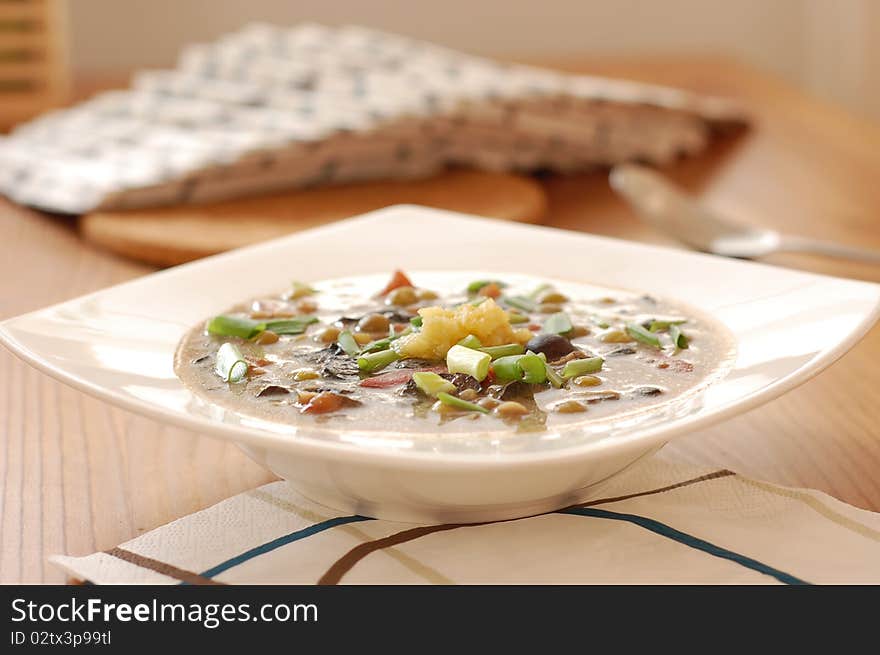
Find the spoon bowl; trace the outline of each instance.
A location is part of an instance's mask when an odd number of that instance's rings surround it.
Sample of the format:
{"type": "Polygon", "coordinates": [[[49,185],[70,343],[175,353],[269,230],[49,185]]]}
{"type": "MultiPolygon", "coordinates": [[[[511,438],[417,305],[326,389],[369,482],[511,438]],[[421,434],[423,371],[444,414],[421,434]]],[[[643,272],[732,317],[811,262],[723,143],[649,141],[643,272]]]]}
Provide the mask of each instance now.
{"type": "Polygon", "coordinates": [[[784,235],[774,230],[741,224],[730,220],[705,207],[657,172],[644,166],[633,164],[623,164],[612,168],[609,179],[612,188],[629,202],[644,220],[695,249],[705,252],[724,256],[750,259],[763,257],[776,252],[787,251],[805,252],[835,257],[880,263],[880,252],[796,236],[784,235]]]}

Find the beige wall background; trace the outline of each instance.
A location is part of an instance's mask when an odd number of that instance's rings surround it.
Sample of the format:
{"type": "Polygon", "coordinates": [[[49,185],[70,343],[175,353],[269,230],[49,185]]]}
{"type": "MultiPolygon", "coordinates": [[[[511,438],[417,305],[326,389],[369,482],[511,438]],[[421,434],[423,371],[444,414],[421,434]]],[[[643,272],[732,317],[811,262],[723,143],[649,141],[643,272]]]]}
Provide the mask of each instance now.
{"type": "Polygon", "coordinates": [[[286,25],[308,20],[332,24],[357,23],[428,39],[477,54],[503,56],[550,56],[577,53],[613,54],[662,53],[723,53],[733,55],[786,78],[827,99],[843,104],[853,111],[880,119],[880,78],[874,70],[880,62],[880,0],[547,0],[523,2],[512,0],[434,0],[428,1],[348,0],[69,0],[71,62],[75,72],[114,72],[139,68],[171,66],[183,44],[213,39],[250,21],[268,21],[286,25]]]}

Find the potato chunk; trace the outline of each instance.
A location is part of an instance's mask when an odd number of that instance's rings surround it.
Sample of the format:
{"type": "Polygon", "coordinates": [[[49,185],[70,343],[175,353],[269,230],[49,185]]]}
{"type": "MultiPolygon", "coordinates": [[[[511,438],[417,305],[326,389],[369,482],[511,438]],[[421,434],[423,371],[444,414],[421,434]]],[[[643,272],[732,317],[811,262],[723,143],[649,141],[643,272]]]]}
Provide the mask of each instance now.
{"type": "Polygon", "coordinates": [[[489,298],[477,306],[467,303],[451,310],[437,306],[419,309],[419,314],[422,318],[422,326],[420,331],[395,341],[393,347],[404,358],[417,358],[434,360],[443,359],[450,348],[463,338],[471,334],[477,337],[484,347],[514,343],[524,344],[534,335],[527,329],[513,329],[506,311],[496,304],[493,299],[489,298]]]}

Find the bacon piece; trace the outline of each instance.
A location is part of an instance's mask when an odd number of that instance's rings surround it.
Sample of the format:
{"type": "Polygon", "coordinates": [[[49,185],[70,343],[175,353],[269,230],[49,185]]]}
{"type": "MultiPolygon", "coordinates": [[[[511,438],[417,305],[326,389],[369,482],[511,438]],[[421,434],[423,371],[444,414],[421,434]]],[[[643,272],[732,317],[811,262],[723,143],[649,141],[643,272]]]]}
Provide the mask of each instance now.
{"type": "Polygon", "coordinates": [[[360,386],[370,388],[386,388],[406,383],[410,381],[414,372],[431,372],[441,374],[447,374],[447,369],[445,365],[434,366],[409,369],[400,369],[384,373],[374,377],[366,378],[360,382],[360,386]]]}
{"type": "Polygon", "coordinates": [[[414,371],[410,369],[401,369],[381,374],[377,376],[366,378],[360,382],[360,386],[371,388],[386,388],[399,385],[408,382],[411,378],[414,371]]]}
{"type": "Polygon", "coordinates": [[[326,391],[328,392],[322,392],[312,397],[305,406],[301,409],[301,413],[308,414],[321,414],[336,411],[344,407],[357,406],[360,402],[337,393],[326,391]]]}
{"type": "Polygon", "coordinates": [[[404,272],[397,268],[393,273],[391,278],[386,286],[378,295],[383,296],[398,288],[408,286],[412,288],[413,284],[404,272]]]}

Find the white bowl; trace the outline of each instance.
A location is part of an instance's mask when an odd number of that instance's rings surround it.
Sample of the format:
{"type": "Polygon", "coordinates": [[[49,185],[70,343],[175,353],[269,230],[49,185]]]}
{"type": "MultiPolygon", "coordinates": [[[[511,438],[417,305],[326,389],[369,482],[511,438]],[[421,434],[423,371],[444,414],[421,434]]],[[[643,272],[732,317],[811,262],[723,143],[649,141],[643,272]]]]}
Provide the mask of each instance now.
{"type": "Polygon", "coordinates": [[[168,270],[0,323],[0,340],[17,355],[53,377],[111,403],[155,419],[239,444],[251,457],[290,482],[304,495],[329,506],[374,517],[417,522],[472,522],[513,518],[552,510],[589,498],[598,484],[677,435],[709,425],[758,406],[809,379],[850,349],[880,316],[880,286],[558,230],[500,222],[414,206],[398,206],[168,270]],[[510,271],[648,292],[694,306],[724,322],[737,340],[737,358],[728,374],[689,402],[636,421],[623,419],[597,430],[580,429],[484,442],[446,438],[442,432],[407,439],[351,430],[331,432],[307,422],[294,426],[262,422],[213,406],[187,390],[173,373],[173,354],[181,336],[191,326],[241,300],[263,292],[276,292],[293,278],[308,281],[358,274],[392,270],[463,270],[510,271]]]}

